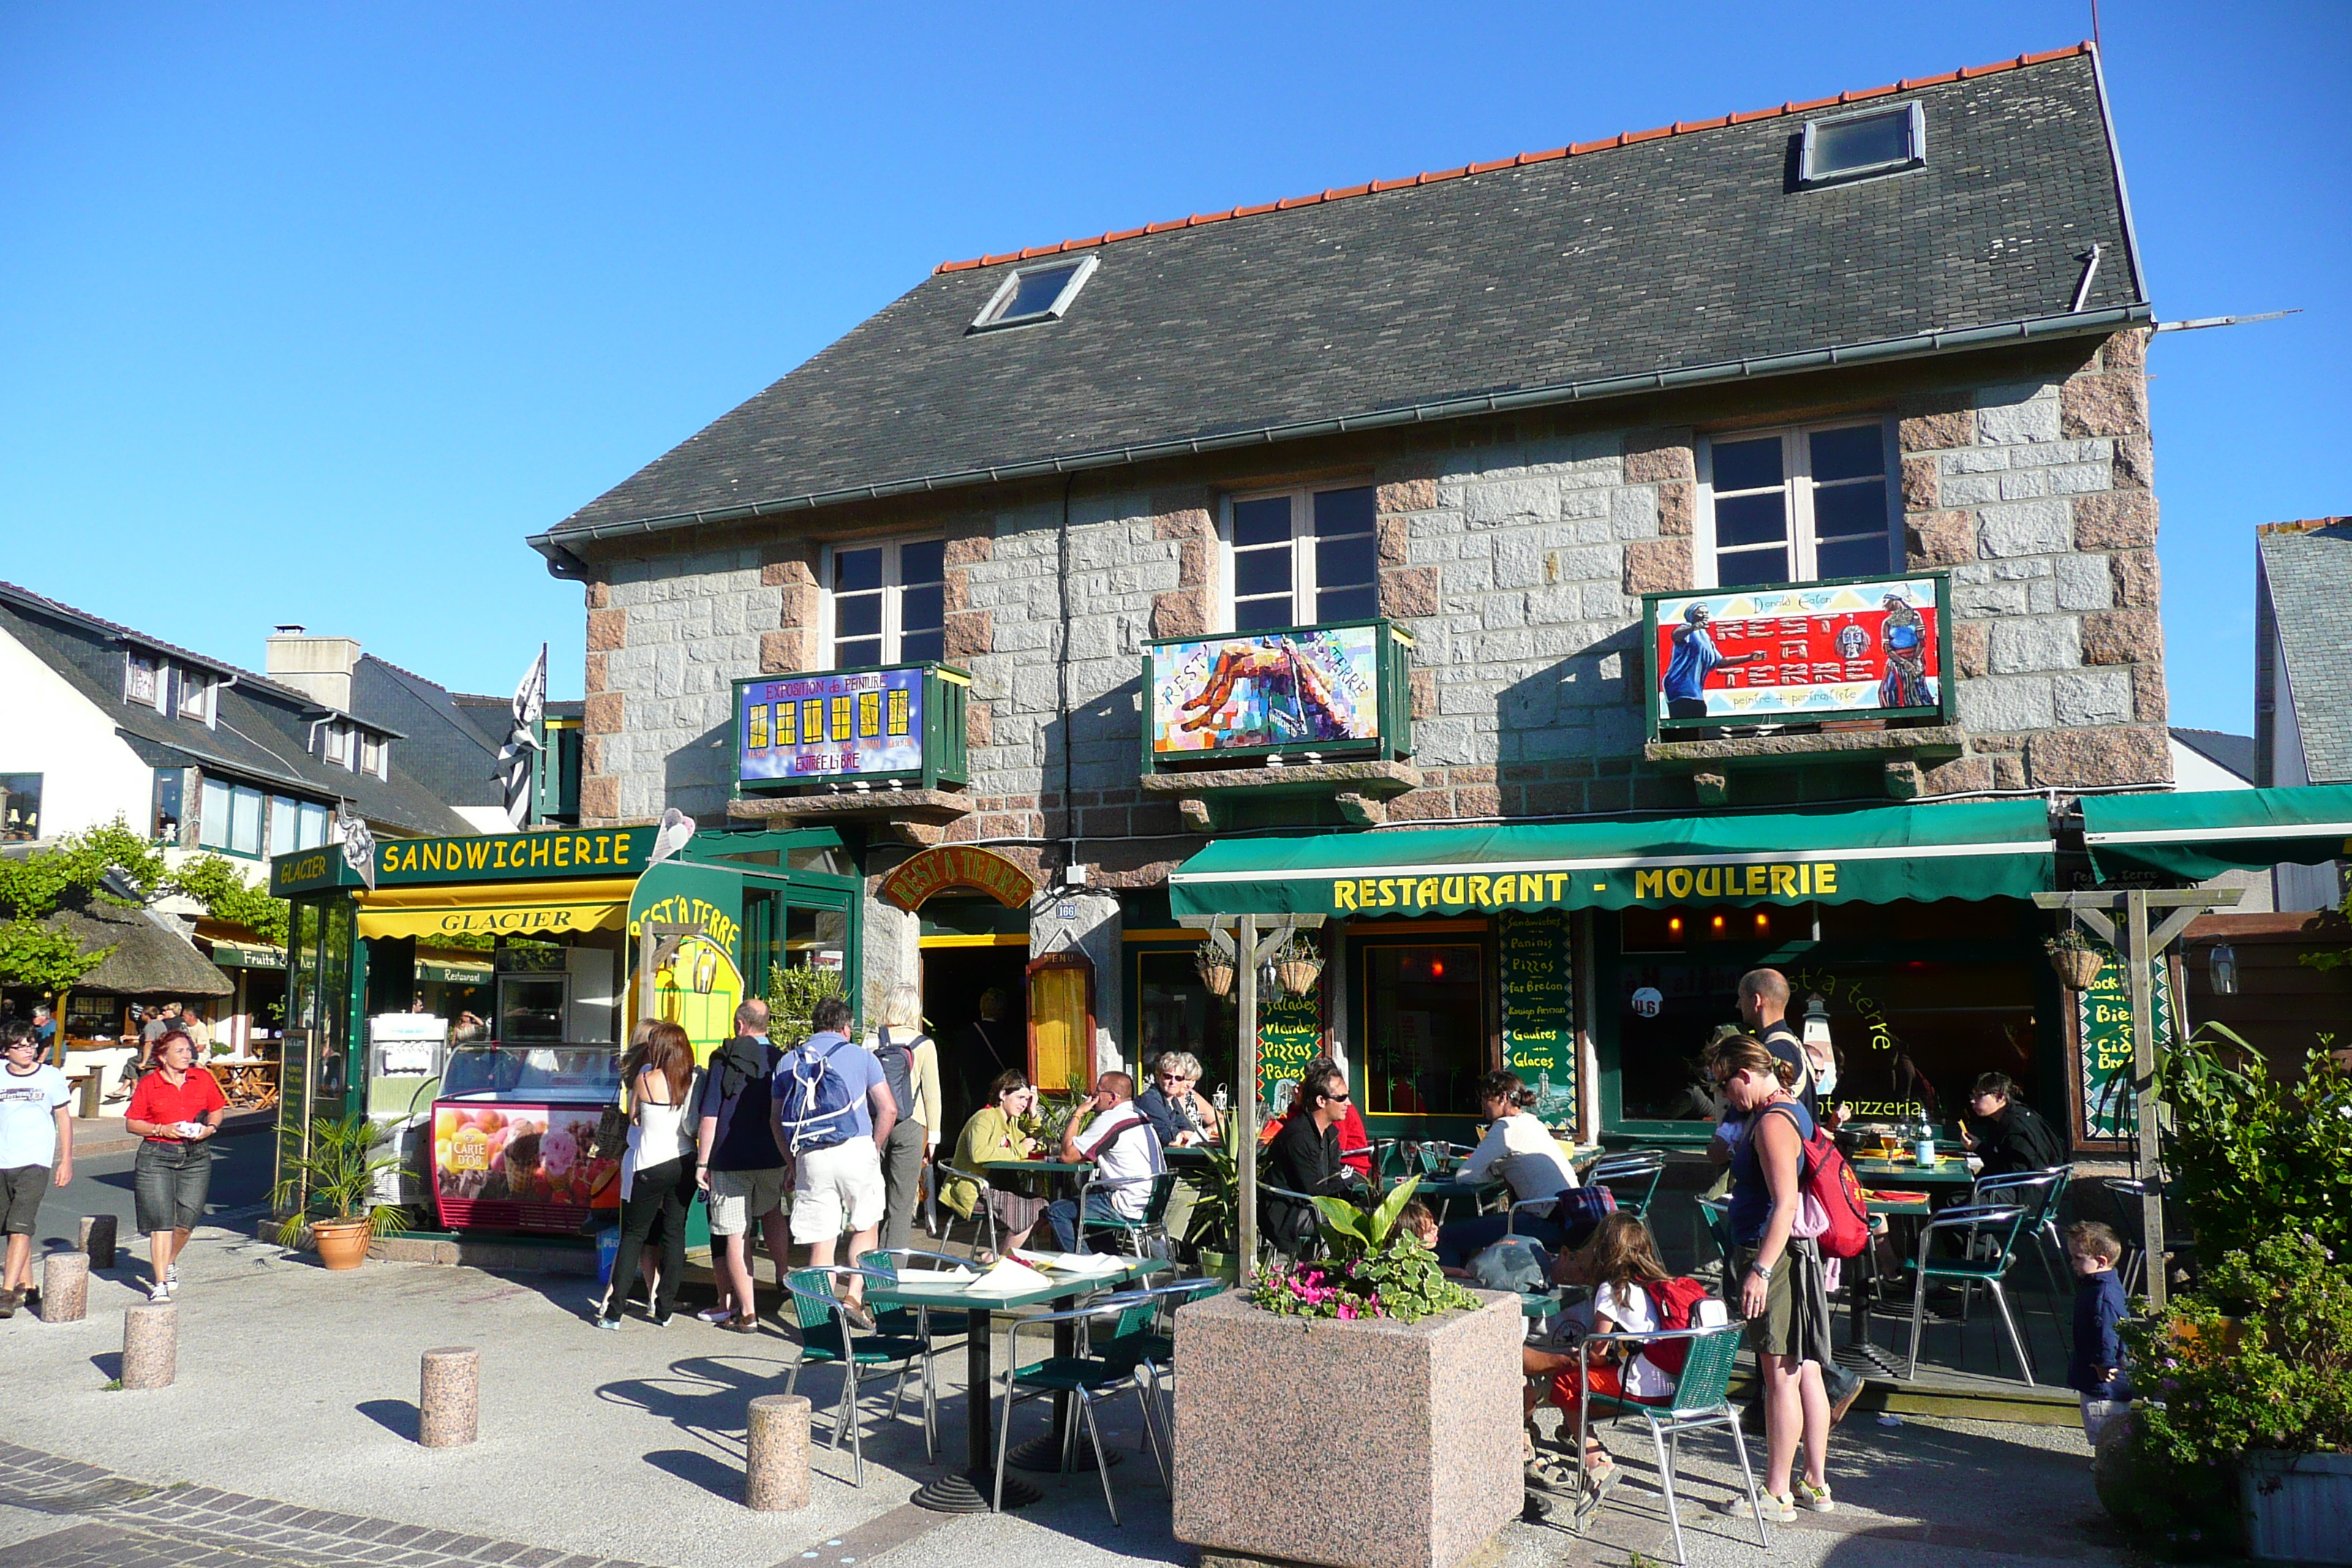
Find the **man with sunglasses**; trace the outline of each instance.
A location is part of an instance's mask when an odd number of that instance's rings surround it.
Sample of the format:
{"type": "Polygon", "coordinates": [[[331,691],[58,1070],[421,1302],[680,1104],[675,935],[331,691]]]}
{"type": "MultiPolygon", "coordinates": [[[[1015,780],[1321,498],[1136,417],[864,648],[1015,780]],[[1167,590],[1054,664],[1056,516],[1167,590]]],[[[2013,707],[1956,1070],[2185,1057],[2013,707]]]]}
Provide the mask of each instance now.
{"type": "MultiPolygon", "coordinates": [[[[1319,1062],[1302,1079],[1293,1110],[1268,1150],[1267,1178],[1273,1185],[1309,1195],[1355,1196],[1360,1189],[1360,1177],[1341,1160],[1340,1126],[1347,1115],[1350,1098],[1346,1079],[1334,1066],[1319,1062]]],[[[1290,1199],[1272,1198],[1267,1205],[1267,1233],[1286,1250],[1292,1250],[1315,1230],[1317,1215],[1312,1206],[1290,1199]]]]}

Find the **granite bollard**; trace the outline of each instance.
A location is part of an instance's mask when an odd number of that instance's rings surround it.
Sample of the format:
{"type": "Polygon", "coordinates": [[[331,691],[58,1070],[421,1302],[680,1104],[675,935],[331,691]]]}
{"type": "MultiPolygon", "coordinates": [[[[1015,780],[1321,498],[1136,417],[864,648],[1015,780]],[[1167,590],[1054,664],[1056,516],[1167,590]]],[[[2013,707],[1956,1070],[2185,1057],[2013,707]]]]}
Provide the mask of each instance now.
{"type": "Polygon", "coordinates": [[[1480,1310],[1444,1313],[1406,1325],[1391,1320],[1305,1320],[1267,1313],[1236,1291],[1185,1305],[1175,1317],[1177,1383],[1171,1525],[1177,1540],[1202,1548],[1202,1562],[1296,1562],[1347,1568],[1456,1568],[1494,1552],[1501,1526],[1520,1515],[1525,1493],[1521,1465],[1523,1310],[1517,1296],[1478,1291],[1480,1310]],[[1268,1454],[1313,1455],[1313,1464],[1268,1464],[1268,1454]],[[1300,1389],[1345,1390],[1345,1398],[1300,1398],[1300,1389]]]}
{"type": "Polygon", "coordinates": [[[89,1258],[79,1252],[59,1251],[47,1254],[43,1262],[40,1290],[40,1315],[42,1321],[58,1323],[81,1321],[86,1316],[89,1258]]]}
{"type": "Polygon", "coordinates": [[[463,1446],[474,1442],[478,1436],[479,1352],[473,1346],[451,1346],[426,1350],[421,1358],[418,1440],[422,1446],[431,1447],[463,1446]]]}
{"type": "Polygon", "coordinates": [[[124,1390],[168,1387],[174,1381],[176,1369],[176,1306],[169,1302],[150,1302],[131,1306],[125,1311],[123,1348],[120,1381],[124,1390]]]}
{"type": "Polygon", "coordinates": [[[118,1220],[115,1215],[83,1215],[79,1222],[79,1250],[88,1257],[89,1268],[109,1269],[117,1266],[118,1220]]]}
{"type": "Polygon", "coordinates": [[[756,1510],[782,1510],[803,1508],[810,1502],[811,1402],[806,1396],[772,1394],[754,1397],[749,1405],[744,1506],[756,1510]]]}

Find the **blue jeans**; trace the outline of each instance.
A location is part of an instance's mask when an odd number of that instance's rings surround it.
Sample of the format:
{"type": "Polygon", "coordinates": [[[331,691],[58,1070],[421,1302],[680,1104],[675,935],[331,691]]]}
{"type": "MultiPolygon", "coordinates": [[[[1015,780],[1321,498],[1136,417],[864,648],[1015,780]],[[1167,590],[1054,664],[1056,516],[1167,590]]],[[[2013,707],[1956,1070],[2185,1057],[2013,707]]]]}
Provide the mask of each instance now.
{"type": "MultiPolygon", "coordinates": [[[[1046,1205],[1045,1216],[1055,1236],[1059,1249],[1065,1253],[1082,1250],[1078,1235],[1078,1201],[1066,1198],[1057,1200],[1046,1205]]],[[[1112,1205],[1109,1194],[1096,1191],[1086,1195],[1086,1217],[1088,1222],[1120,1218],[1112,1205]]]]}

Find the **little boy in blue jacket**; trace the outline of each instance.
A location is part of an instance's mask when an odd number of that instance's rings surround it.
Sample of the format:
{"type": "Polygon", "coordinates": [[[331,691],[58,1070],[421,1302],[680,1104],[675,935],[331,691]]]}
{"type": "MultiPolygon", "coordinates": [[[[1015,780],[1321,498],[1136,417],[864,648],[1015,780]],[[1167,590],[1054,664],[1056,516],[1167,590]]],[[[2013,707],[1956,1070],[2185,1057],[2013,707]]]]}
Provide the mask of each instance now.
{"type": "Polygon", "coordinates": [[[2064,1240],[2069,1262],[2078,1279],[2074,1315],[2073,1346],[2066,1384],[2078,1393],[2085,1436],[2095,1447],[2104,1423],[2127,1406],[2132,1393],[2123,1369],[2123,1352],[2117,1327],[2126,1313],[2126,1296],[2115,1268],[2123,1250],[2112,1228],[2094,1222],[2079,1222],[2065,1228],[2064,1240]]]}

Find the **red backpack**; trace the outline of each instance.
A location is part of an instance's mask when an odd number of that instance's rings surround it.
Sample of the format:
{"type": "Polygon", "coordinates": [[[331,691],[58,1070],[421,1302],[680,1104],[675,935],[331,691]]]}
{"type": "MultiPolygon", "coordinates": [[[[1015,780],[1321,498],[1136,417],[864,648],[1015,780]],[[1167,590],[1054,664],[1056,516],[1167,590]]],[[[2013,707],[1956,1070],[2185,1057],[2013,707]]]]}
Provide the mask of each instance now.
{"type": "MultiPolygon", "coordinates": [[[[1692,1329],[1697,1303],[1711,1297],[1712,1292],[1698,1279],[1682,1277],[1643,1286],[1660,1331],[1674,1331],[1692,1329]]],[[[1650,1343],[1639,1352],[1656,1370],[1677,1378],[1685,1367],[1691,1341],[1673,1340],[1650,1343]]]]}
{"type": "MultiPolygon", "coordinates": [[[[1803,1140],[1800,1173],[1801,1190],[1817,1204],[1827,1219],[1827,1229],[1814,1238],[1823,1258],[1848,1258],[1859,1257],[1867,1246],[1870,1234],[1866,1201],[1855,1174],[1827,1129],[1816,1121],[1812,1135],[1803,1140]]],[[[1797,1121],[1792,1113],[1790,1119],[1792,1128],[1797,1121]]],[[[1777,1103],[1771,1110],[1787,1108],[1777,1103]]]]}

